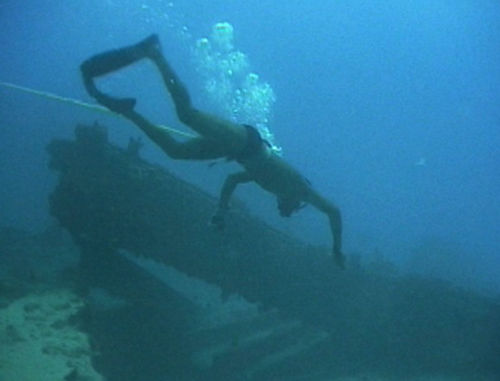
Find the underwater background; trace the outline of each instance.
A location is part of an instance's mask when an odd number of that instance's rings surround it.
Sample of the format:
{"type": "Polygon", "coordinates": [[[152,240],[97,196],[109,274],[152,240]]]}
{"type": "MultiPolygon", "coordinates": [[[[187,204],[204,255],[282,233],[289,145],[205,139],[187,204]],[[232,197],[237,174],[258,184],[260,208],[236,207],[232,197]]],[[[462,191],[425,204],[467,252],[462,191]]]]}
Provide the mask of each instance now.
{"type": "MultiPolygon", "coordinates": [[[[303,172],[317,190],[340,206],[344,220],[344,250],[349,260],[367,264],[391,261],[400,273],[415,273],[444,281],[497,298],[500,290],[500,170],[500,4],[493,0],[347,1],[250,0],[132,1],[92,0],[77,2],[50,0],[44,2],[0,0],[0,81],[90,102],[81,82],[79,64],[98,52],[136,42],[152,33],[159,33],[165,55],[187,86],[196,106],[244,123],[252,123],[268,130],[284,158],[303,172]]],[[[142,136],[137,128],[122,119],[0,85],[0,225],[37,233],[56,223],[49,213],[48,197],[57,183],[57,174],[49,170],[46,146],[52,139],[73,138],[75,124],[92,124],[96,121],[108,128],[109,141],[124,147],[130,138],[142,136]]],[[[101,80],[100,87],[116,95],[137,97],[139,110],[156,122],[187,131],[177,120],[169,97],[152,65],[144,61],[101,80]]],[[[251,213],[307,244],[328,246],[331,238],[326,220],[312,208],[306,208],[291,219],[281,220],[276,212],[275,199],[254,185],[238,188],[237,195],[251,213]]],[[[145,137],[141,156],[216,196],[226,176],[238,168],[233,162],[209,167],[206,163],[172,161],[145,137]]]]}
{"type": "MultiPolygon", "coordinates": [[[[45,1],[39,4],[3,0],[0,9],[3,28],[0,66],[1,80],[88,101],[77,70],[81,61],[98,52],[134,42],[155,31],[160,35],[166,55],[190,90],[196,104],[204,108],[203,77],[197,73],[192,53],[197,39],[210,35],[213,24],[226,21],[234,26],[234,46],[248,56],[252,70],[271,86],[275,95],[269,126],[286,159],[299,168],[320,191],[337,202],[345,217],[345,251],[360,251],[365,256],[376,251],[403,265],[411,264],[413,252],[423,245],[435,245],[444,252],[427,261],[444,261],[445,274],[467,272],[475,281],[499,284],[494,272],[499,266],[500,229],[499,176],[500,111],[498,105],[500,90],[500,7],[494,1],[344,2],[191,1],[187,2],[90,1],[76,4],[59,1],[45,1]],[[448,250],[455,252],[447,259],[448,250]]],[[[73,123],[103,119],[97,114],[1,88],[1,223],[37,230],[49,222],[45,199],[55,180],[47,168],[44,147],[51,138],[71,135],[73,123]]],[[[137,96],[140,108],[155,121],[179,126],[156,72],[146,64],[115,75],[124,85],[112,83],[116,94],[137,96]]],[[[238,190],[252,210],[315,243],[327,243],[329,229],[316,212],[307,209],[298,217],[285,222],[276,217],[273,199],[251,185],[238,190]]],[[[204,164],[172,162],[148,142],[145,150],[150,158],[216,193],[228,168],[206,171],[204,164]]],[[[119,142],[140,134],[133,125],[106,118],[113,139],[119,142]]]]}

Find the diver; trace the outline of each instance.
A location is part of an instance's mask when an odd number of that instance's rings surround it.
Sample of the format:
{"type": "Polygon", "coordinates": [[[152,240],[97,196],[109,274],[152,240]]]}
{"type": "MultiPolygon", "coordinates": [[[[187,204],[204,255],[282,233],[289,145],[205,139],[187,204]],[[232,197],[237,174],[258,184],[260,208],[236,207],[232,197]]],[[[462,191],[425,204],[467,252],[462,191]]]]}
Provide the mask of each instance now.
{"type": "Polygon", "coordinates": [[[277,197],[278,208],[281,216],[289,217],[308,203],[328,216],[333,240],[333,258],[339,267],[344,268],[345,258],[342,253],[342,221],[339,209],[315,191],[306,178],[271,150],[269,143],[262,138],[256,128],[231,122],[198,110],[192,105],[188,91],[163,56],[158,36],[154,34],[136,44],[98,54],[83,62],[80,67],[86,91],[102,105],[132,121],[172,159],[203,160],[223,158],[236,161],[243,167],[242,171],[229,175],[223,184],[217,209],[211,223],[220,229],[224,228],[225,216],[229,208],[229,200],[238,185],[243,183],[254,182],[277,197]],[[127,66],[145,58],[150,59],[159,70],[173,101],[178,119],[196,132],[199,136],[183,141],[178,141],[173,138],[169,131],[152,123],[134,110],[136,100],[132,98],[119,98],[103,93],[96,87],[94,79],[127,66]]]}

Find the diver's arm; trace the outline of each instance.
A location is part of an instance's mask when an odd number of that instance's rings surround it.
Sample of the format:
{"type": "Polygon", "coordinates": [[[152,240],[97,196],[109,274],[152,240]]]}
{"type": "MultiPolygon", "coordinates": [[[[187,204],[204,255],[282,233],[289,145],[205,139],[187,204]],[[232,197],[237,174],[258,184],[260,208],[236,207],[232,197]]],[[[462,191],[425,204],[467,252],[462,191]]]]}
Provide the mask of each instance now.
{"type": "Polygon", "coordinates": [[[227,177],[223,185],[220,195],[217,211],[213,217],[211,223],[220,229],[224,229],[224,218],[226,213],[229,208],[229,201],[232,195],[238,184],[253,181],[253,177],[246,171],[235,173],[228,176],[227,177]]]}
{"type": "Polygon", "coordinates": [[[319,210],[327,215],[329,219],[330,227],[333,239],[333,253],[336,264],[340,267],[344,269],[345,258],[342,252],[342,217],[339,208],[337,207],[314,191],[315,190],[310,189],[309,193],[305,200],[319,210]]]}

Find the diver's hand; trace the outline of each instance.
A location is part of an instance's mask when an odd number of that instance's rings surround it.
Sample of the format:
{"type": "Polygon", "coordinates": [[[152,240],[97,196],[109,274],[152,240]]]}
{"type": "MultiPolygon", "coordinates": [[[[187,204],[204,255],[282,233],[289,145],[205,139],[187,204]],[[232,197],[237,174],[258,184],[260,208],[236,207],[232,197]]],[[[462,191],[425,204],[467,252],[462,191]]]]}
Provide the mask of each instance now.
{"type": "Polygon", "coordinates": [[[334,248],[333,250],[333,254],[334,260],[337,266],[341,269],[345,269],[345,256],[344,256],[339,248],[334,248]]]}
{"type": "Polygon", "coordinates": [[[211,226],[215,227],[218,230],[224,230],[225,226],[225,221],[224,216],[220,213],[216,213],[212,218],[210,222],[211,226]]]}

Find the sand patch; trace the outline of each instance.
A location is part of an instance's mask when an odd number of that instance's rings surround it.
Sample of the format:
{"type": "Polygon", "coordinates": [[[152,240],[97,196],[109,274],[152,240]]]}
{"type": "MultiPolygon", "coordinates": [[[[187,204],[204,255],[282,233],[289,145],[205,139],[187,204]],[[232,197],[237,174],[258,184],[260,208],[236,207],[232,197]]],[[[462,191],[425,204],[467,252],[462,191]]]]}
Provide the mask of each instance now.
{"type": "Polygon", "coordinates": [[[0,381],[14,380],[21,381],[100,381],[104,380],[93,368],[91,364],[91,350],[87,336],[73,325],[70,318],[85,306],[83,302],[77,295],[68,290],[58,289],[28,295],[16,300],[0,311],[0,381]]]}

